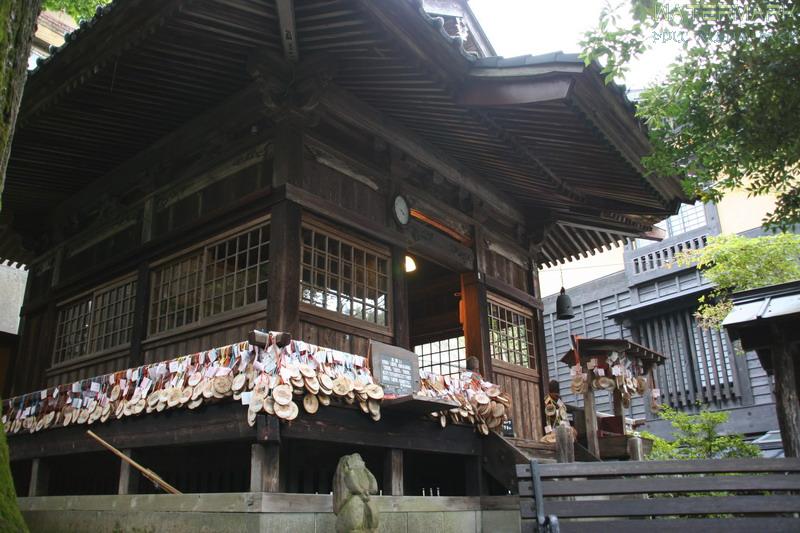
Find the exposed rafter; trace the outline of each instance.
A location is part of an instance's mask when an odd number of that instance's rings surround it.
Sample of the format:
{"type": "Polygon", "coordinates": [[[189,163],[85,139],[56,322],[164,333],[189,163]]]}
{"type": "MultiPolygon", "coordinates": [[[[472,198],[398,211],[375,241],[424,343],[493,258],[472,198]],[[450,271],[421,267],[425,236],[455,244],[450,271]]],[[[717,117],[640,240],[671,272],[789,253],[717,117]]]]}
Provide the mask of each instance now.
{"type": "Polygon", "coordinates": [[[386,116],[358,99],[343,89],[331,84],[321,96],[321,103],[330,114],[348,123],[368,129],[440,174],[450,181],[483,199],[497,211],[518,222],[523,222],[526,218],[515,202],[489,185],[483,180],[466,172],[446,154],[440,152],[400,125],[395,123],[386,116]]]}

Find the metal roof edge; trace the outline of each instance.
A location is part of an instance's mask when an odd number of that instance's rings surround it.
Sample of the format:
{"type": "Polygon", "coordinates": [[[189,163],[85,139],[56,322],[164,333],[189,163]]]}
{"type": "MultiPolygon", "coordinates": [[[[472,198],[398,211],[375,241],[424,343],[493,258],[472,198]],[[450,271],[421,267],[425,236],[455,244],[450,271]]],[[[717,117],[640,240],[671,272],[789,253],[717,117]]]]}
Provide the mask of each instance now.
{"type": "Polygon", "coordinates": [[[737,292],[731,296],[731,300],[736,304],[746,303],[763,299],[767,297],[777,297],[791,295],[800,294],[800,280],[799,280],[737,292]]]}

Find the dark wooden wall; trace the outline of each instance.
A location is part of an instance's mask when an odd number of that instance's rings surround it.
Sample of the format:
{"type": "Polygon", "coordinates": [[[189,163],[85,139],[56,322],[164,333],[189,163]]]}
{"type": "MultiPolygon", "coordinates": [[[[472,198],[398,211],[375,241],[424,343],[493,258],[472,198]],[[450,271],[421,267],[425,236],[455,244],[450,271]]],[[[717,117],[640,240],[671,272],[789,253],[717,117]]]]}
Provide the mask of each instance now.
{"type": "Polygon", "coordinates": [[[498,368],[493,374],[485,341],[487,283],[493,291],[535,309],[540,303],[533,287],[528,249],[518,231],[504,219],[477,213],[454,185],[431,177],[431,171],[400,152],[365,133],[334,131],[326,124],[307,131],[302,124],[279,123],[274,129],[243,140],[234,140],[203,165],[191,165],[192,173],[182,170],[173,181],[160,177],[155,188],[120,210],[125,217],[119,239],[94,236],[107,224],[100,214],[87,218],[86,229],[56,245],[60,252],[43,257],[48,268],[35,268],[25,305],[18,366],[15,370],[14,394],[179,356],[241,340],[254,328],[289,329],[298,339],[366,356],[370,339],[407,346],[409,342],[409,306],[401,262],[408,251],[444,267],[456,277],[478,271],[482,275],[472,276],[475,299],[466,307],[475,318],[467,320],[478,341],[470,346],[470,352],[486,362],[487,375],[498,380],[518,396],[514,414],[521,438],[533,440],[541,434],[539,371],[498,368]],[[147,335],[150,264],[269,213],[271,218],[269,306],[250,306],[157,335],[147,335]],[[393,291],[388,328],[372,327],[354,320],[336,319],[299,304],[300,225],[310,219],[358,241],[383,246],[392,257],[393,291]],[[139,286],[133,343],[116,351],[49,370],[53,349],[57,303],[121,276],[137,274],[139,286]],[[400,193],[432,220],[415,218],[406,226],[399,225],[392,216],[392,201],[400,193]],[[88,240],[89,259],[68,252],[77,241],[88,240]],[[69,269],[62,268],[67,256],[69,269]]]}

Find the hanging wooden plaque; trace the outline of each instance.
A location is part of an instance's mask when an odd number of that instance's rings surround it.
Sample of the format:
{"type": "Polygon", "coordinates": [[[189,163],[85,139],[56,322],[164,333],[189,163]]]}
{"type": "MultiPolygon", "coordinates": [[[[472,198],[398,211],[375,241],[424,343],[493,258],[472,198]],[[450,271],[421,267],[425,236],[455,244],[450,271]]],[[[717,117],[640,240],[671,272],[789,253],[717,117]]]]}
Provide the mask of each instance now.
{"type": "Polygon", "coordinates": [[[373,375],[379,384],[383,386],[385,393],[398,396],[410,395],[420,390],[419,364],[417,355],[405,349],[371,340],[370,349],[370,358],[373,375]]]}

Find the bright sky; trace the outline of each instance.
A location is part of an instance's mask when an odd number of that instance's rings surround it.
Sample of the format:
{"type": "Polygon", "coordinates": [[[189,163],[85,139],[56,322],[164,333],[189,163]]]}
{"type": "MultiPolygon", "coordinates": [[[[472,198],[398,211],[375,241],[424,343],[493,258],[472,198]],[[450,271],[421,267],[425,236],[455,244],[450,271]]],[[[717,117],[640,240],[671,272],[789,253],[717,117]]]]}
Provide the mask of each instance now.
{"type": "MultiPolygon", "coordinates": [[[[470,0],[470,5],[498,54],[507,57],[529,54],[533,55],[557,51],[576,53],[581,51],[579,44],[585,32],[597,25],[600,12],[607,0],[470,0]]],[[[640,61],[633,65],[625,81],[629,89],[640,90],[664,74],[668,65],[679,49],[676,43],[660,43],[640,61]]]]}

